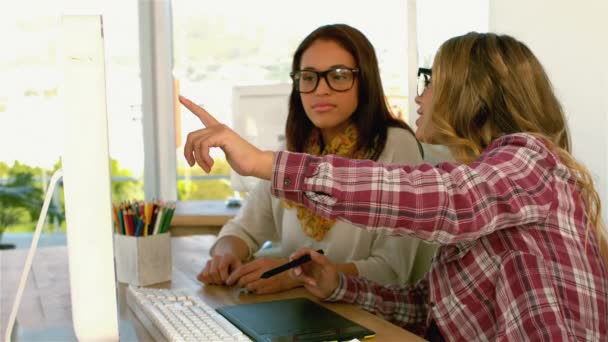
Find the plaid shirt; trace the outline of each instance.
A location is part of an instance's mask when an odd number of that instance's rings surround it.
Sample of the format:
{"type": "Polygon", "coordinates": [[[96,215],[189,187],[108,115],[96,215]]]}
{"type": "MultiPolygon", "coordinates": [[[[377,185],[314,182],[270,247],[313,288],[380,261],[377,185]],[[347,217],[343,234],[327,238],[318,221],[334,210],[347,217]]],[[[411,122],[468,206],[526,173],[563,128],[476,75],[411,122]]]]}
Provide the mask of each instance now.
{"type": "Polygon", "coordinates": [[[355,161],[332,156],[321,158],[286,152],[277,153],[273,167],[272,191],[276,196],[303,203],[316,212],[330,218],[338,217],[368,230],[381,230],[394,235],[412,235],[442,244],[426,277],[414,285],[381,286],[363,278],[340,275],[341,284],[327,300],[340,300],[357,304],[415,333],[422,334],[433,319],[444,337],[450,340],[544,340],[548,341],[569,340],[606,341],[608,337],[608,267],[600,256],[595,234],[589,233],[580,195],[571,172],[538,138],[523,133],[500,137],[488,147],[476,162],[468,164],[444,163],[433,166],[426,164],[415,167],[379,164],[368,161],[355,161]]]}

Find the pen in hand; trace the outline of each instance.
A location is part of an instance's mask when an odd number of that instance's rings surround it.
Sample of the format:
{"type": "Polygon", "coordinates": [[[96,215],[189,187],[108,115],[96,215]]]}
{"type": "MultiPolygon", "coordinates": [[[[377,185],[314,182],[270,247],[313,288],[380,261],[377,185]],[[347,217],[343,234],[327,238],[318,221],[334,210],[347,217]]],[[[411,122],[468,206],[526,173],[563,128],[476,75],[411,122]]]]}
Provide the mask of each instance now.
{"type": "MultiPolygon", "coordinates": [[[[289,262],[267,271],[262,274],[261,277],[262,279],[266,279],[290,269],[303,264],[311,260],[309,253],[302,256],[289,262]]],[[[320,249],[315,252],[322,254],[325,253],[320,249]]]]}

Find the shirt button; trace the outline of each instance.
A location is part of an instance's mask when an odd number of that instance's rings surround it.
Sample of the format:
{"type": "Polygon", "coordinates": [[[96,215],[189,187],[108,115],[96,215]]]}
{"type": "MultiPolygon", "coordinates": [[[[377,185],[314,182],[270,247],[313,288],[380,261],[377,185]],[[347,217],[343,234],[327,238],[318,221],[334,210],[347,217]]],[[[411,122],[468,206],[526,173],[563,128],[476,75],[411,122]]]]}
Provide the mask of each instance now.
{"type": "Polygon", "coordinates": [[[289,186],[293,183],[292,182],[291,179],[288,178],[284,180],[284,185],[289,186]]]}

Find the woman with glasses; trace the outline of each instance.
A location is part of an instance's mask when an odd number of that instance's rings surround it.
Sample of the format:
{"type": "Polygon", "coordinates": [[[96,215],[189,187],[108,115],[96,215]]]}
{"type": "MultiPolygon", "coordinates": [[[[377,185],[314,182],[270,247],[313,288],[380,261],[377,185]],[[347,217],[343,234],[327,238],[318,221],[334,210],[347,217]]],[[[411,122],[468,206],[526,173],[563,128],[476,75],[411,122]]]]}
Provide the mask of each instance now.
{"type": "Polygon", "coordinates": [[[435,58],[429,83],[421,88],[432,99],[419,122],[428,141],[448,145],[458,162],[433,165],[389,165],[330,156],[320,157],[297,153],[260,151],[220,124],[203,109],[184,102],[207,126],[186,142],[185,153],[190,166],[196,161],[208,172],[212,163],[208,149],[213,146],[221,146],[237,172],[270,180],[273,196],[300,203],[327,218],[340,218],[367,230],[396,235],[414,236],[441,244],[428,274],[414,285],[382,285],[364,278],[343,274],[321,254],[305,247],[290,258],[309,254],[312,261],[290,271],[312,294],[329,301],[337,300],[355,303],[431,340],[584,341],[605,341],[608,334],[608,246],[601,216],[601,203],[590,172],[572,156],[564,113],[541,64],[526,45],[509,36],[472,32],[450,39],[441,45],[435,58]]]}
{"type": "MultiPolygon", "coordinates": [[[[286,149],[295,152],[304,152],[319,156],[334,155],[358,159],[369,159],[385,163],[402,163],[417,164],[422,161],[420,147],[411,129],[402,121],[395,118],[388,108],[382,87],[377,59],[372,45],[361,32],[350,26],[338,24],[319,27],[306,37],[294,53],[291,76],[293,83],[286,126],[286,149]]],[[[269,279],[260,279],[261,274],[285,262],[290,254],[302,247],[324,250],[326,256],[345,274],[360,275],[384,284],[409,282],[422,275],[430,266],[430,260],[435,247],[412,237],[391,238],[383,234],[356,229],[351,224],[326,218],[293,201],[275,199],[271,195],[269,181],[262,181],[252,190],[239,214],[222,228],[211,250],[212,258],[197,277],[206,284],[238,285],[256,293],[270,293],[301,286],[285,272],[269,279]],[[278,241],[280,248],[275,258],[261,257],[251,260],[266,240],[278,241]],[[417,251],[423,251],[417,261],[417,251]]]]}
{"type": "Polygon", "coordinates": [[[417,95],[415,98],[415,102],[418,106],[417,113],[420,117],[416,121],[417,130],[416,131],[416,136],[419,141],[421,141],[424,151],[424,161],[434,165],[443,162],[454,162],[455,160],[451,154],[449,148],[443,145],[425,143],[429,140],[428,125],[424,124],[424,121],[428,119],[429,115],[424,115],[430,108],[432,96],[432,89],[429,87],[431,82],[432,70],[429,68],[418,68],[417,89],[417,95]]]}
{"type": "Polygon", "coordinates": [[[417,95],[414,102],[419,106],[417,112],[420,117],[416,121],[417,130],[416,131],[416,137],[421,141],[428,141],[431,134],[428,130],[428,125],[426,124],[430,116],[425,114],[430,107],[430,101],[432,98],[432,89],[428,89],[431,83],[432,70],[428,68],[418,68],[417,89],[417,95]]]}

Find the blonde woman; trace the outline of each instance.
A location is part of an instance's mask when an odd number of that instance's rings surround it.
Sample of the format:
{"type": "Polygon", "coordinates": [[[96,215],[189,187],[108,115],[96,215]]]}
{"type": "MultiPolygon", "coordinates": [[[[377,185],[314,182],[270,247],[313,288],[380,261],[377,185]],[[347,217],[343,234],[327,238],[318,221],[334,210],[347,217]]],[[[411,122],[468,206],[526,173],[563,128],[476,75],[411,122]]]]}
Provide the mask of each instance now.
{"type": "Polygon", "coordinates": [[[415,285],[383,286],[367,279],[342,274],[321,255],[309,249],[300,250],[291,257],[309,254],[313,261],[291,271],[293,277],[302,281],[311,293],[326,300],[355,303],[431,340],[486,340],[601,341],[608,337],[608,257],[605,233],[600,216],[600,202],[589,173],[570,153],[564,114],[543,68],[532,53],[524,44],[509,36],[492,34],[471,33],[447,40],[437,53],[426,89],[431,104],[419,117],[419,137],[448,146],[459,163],[413,166],[390,166],[329,156],[322,158],[298,153],[258,151],[200,108],[191,107],[207,127],[187,142],[185,153],[191,166],[196,161],[206,171],[213,165],[208,152],[210,146],[221,146],[238,172],[271,180],[273,195],[302,203],[326,217],[339,217],[366,229],[416,237],[441,244],[429,273],[415,285]]]}

